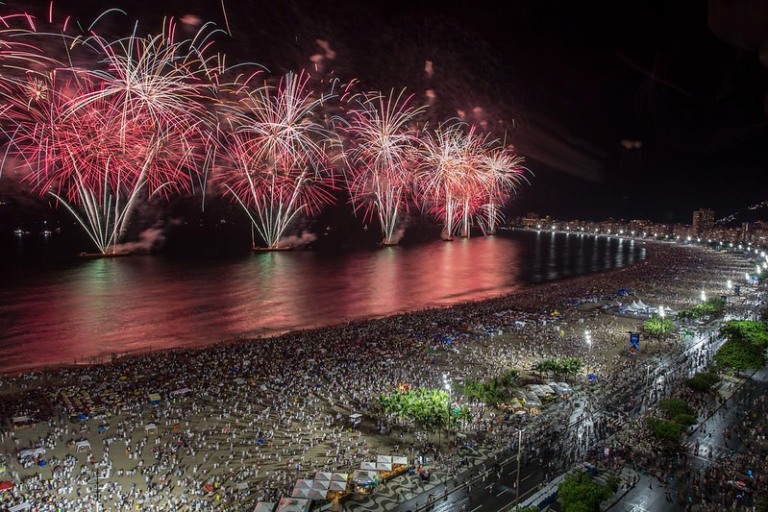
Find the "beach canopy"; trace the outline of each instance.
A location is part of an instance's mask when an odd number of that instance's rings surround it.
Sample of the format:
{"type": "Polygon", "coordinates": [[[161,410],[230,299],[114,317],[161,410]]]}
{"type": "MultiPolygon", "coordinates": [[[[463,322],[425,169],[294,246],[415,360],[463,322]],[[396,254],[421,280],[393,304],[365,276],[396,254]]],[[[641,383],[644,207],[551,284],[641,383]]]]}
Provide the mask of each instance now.
{"type": "Polygon", "coordinates": [[[86,450],[90,451],[91,450],[91,446],[89,441],[87,440],[76,441],[76,452],[86,451],[86,450]]]}
{"type": "Polygon", "coordinates": [[[44,456],[46,452],[45,448],[40,447],[38,448],[21,450],[17,455],[17,459],[32,458],[38,458],[44,456]]]}
{"type": "Polygon", "coordinates": [[[17,416],[12,419],[13,423],[15,426],[19,426],[27,424],[32,422],[31,418],[25,415],[21,415],[23,416],[17,416]]]}
{"type": "Polygon", "coordinates": [[[278,504],[276,512],[308,512],[311,503],[309,499],[289,498],[281,498],[278,504]]]}
{"type": "Polygon", "coordinates": [[[348,475],[344,473],[316,472],[313,486],[323,486],[319,488],[324,488],[330,491],[346,491],[348,475]]]}
{"type": "Polygon", "coordinates": [[[347,483],[346,479],[342,481],[331,480],[329,487],[330,492],[331,491],[345,491],[347,487],[347,483]]]}
{"type": "Polygon", "coordinates": [[[256,506],[255,507],[252,512],[273,512],[273,511],[275,507],[275,503],[273,502],[257,502],[256,506]]]}
{"type": "Polygon", "coordinates": [[[13,506],[8,509],[8,512],[22,512],[29,511],[33,508],[29,502],[25,502],[20,504],[13,506]]]}
{"type": "Polygon", "coordinates": [[[376,471],[370,471],[358,470],[353,473],[353,480],[361,484],[366,484],[370,483],[375,484],[378,482],[378,475],[376,471]]]}
{"type": "Polygon", "coordinates": [[[307,479],[299,479],[294,486],[294,489],[311,489],[313,484],[313,480],[307,479]]]}
{"type": "Polygon", "coordinates": [[[273,511],[275,507],[275,503],[273,502],[258,502],[253,510],[253,512],[273,512],[273,511]]]}
{"type": "Polygon", "coordinates": [[[7,481],[3,481],[1,482],[0,483],[0,492],[4,492],[10,490],[14,488],[14,486],[13,482],[7,481]]]}

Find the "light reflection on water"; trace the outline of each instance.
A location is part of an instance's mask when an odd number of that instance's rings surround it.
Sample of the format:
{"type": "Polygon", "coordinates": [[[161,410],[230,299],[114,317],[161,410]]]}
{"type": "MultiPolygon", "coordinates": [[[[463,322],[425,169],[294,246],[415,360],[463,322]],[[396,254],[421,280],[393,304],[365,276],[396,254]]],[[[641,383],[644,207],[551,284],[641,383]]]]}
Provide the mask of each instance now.
{"type": "Polygon", "coordinates": [[[449,305],[508,293],[532,284],[623,266],[644,257],[643,249],[633,242],[572,235],[514,233],[509,236],[432,243],[409,247],[391,247],[329,256],[312,252],[266,252],[226,261],[169,261],[157,256],[85,260],[69,266],[16,277],[0,291],[0,368],[7,370],[62,363],[125,352],[196,346],[240,336],[258,336],[435,306],[449,305]]]}

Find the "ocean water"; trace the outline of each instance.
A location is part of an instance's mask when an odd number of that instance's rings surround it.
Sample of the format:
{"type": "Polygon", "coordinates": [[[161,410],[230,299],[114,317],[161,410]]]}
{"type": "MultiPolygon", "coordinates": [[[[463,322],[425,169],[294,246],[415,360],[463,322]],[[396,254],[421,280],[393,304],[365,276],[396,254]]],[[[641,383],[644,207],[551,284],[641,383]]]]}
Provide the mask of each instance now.
{"type": "Polygon", "coordinates": [[[108,359],[112,354],[182,347],[194,347],[239,337],[256,337],[359,319],[489,298],[551,281],[632,265],[646,256],[642,242],[625,239],[560,234],[510,231],[490,238],[458,239],[452,243],[437,241],[414,245],[332,253],[308,251],[262,252],[231,257],[200,259],[170,259],[157,255],[104,259],[74,259],[52,265],[26,257],[24,247],[17,248],[17,256],[4,264],[0,294],[0,370],[17,370],[48,365],[108,359]]]}

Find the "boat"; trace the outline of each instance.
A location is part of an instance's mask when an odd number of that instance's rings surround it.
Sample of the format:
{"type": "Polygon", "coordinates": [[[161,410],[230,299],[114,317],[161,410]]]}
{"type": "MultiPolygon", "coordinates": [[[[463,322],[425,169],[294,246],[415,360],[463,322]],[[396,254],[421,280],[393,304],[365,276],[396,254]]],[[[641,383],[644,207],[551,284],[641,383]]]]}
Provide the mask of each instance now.
{"type": "Polygon", "coordinates": [[[130,256],[134,254],[131,252],[125,252],[105,253],[101,253],[82,252],[79,254],[79,258],[88,259],[112,258],[130,256]]]}
{"type": "Polygon", "coordinates": [[[278,252],[291,251],[295,248],[288,246],[290,247],[279,247],[275,248],[263,247],[253,246],[251,251],[258,252],[278,252]]]}

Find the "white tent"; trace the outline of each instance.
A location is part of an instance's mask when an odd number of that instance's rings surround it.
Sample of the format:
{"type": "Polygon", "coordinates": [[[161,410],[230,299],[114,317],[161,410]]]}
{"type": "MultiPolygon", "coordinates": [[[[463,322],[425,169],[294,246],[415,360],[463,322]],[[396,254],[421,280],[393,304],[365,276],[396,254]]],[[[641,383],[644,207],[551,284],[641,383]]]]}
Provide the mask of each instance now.
{"type": "Polygon", "coordinates": [[[76,452],[89,451],[91,450],[91,446],[88,440],[82,440],[76,442],[76,452]]]}
{"type": "Polygon", "coordinates": [[[184,395],[190,393],[191,393],[191,389],[187,387],[184,387],[170,392],[170,395],[176,396],[177,395],[184,395]]]}
{"type": "Polygon", "coordinates": [[[292,491],[291,496],[292,498],[309,499],[310,499],[310,493],[311,489],[299,488],[295,487],[292,491]]]}
{"type": "Polygon", "coordinates": [[[329,491],[346,491],[348,475],[343,473],[317,472],[314,479],[315,483],[322,482],[329,491]]]}
{"type": "Polygon", "coordinates": [[[299,479],[294,486],[294,489],[310,489],[312,488],[313,480],[307,479],[299,479]]]}
{"type": "Polygon", "coordinates": [[[358,470],[353,473],[353,480],[360,483],[374,482],[378,480],[378,475],[376,471],[370,471],[358,470]]]}
{"type": "Polygon", "coordinates": [[[281,498],[277,506],[276,512],[308,512],[311,503],[309,499],[286,498],[281,498]]]}
{"type": "Polygon", "coordinates": [[[377,470],[376,463],[374,462],[361,462],[360,465],[360,469],[364,471],[375,471],[377,470]]]}
{"type": "Polygon", "coordinates": [[[345,491],[347,487],[347,483],[346,479],[342,481],[340,480],[332,480],[330,483],[329,490],[334,491],[345,491]]]}
{"type": "Polygon", "coordinates": [[[148,432],[153,430],[156,432],[158,428],[156,424],[154,423],[147,423],[149,424],[145,425],[145,431],[148,432]]]}
{"type": "Polygon", "coordinates": [[[275,507],[275,503],[271,502],[257,502],[257,503],[253,511],[254,512],[273,512],[273,511],[275,507]]]}
{"type": "Polygon", "coordinates": [[[314,489],[310,490],[309,498],[313,500],[323,500],[327,499],[327,490],[317,490],[314,489]]]}
{"type": "Polygon", "coordinates": [[[408,461],[407,457],[401,456],[393,456],[392,458],[392,462],[393,464],[402,465],[408,465],[408,461]]]}
{"type": "Polygon", "coordinates": [[[19,512],[30,511],[32,507],[30,503],[29,502],[25,502],[20,504],[13,506],[8,509],[9,512],[19,512]]]}
{"type": "Polygon", "coordinates": [[[313,480],[312,483],[312,489],[315,490],[325,490],[327,491],[330,485],[330,481],[328,480],[313,480]]]}
{"type": "Polygon", "coordinates": [[[326,499],[329,490],[330,482],[328,481],[322,481],[315,480],[310,491],[310,498],[318,500],[322,499],[326,499]]]}
{"type": "Polygon", "coordinates": [[[392,471],[392,456],[388,455],[378,455],[377,458],[376,469],[380,471],[392,471]]]}
{"type": "Polygon", "coordinates": [[[21,450],[17,455],[18,459],[28,458],[38,458],[44,456],[46,452],[45,448],[40,447],[38,448],[21,450]]]}

